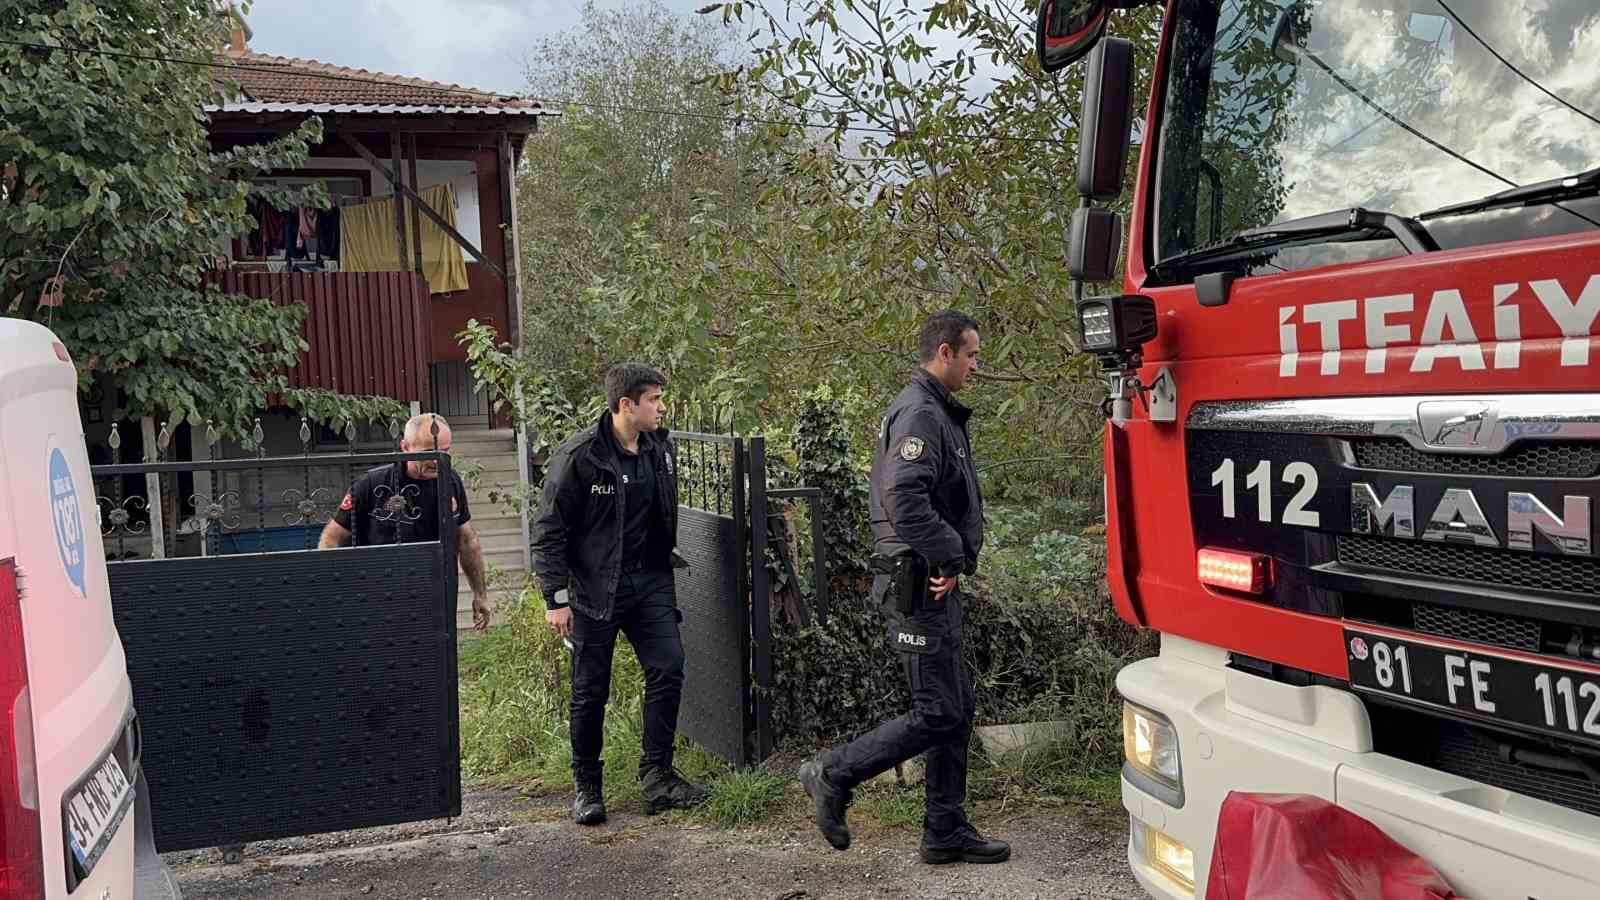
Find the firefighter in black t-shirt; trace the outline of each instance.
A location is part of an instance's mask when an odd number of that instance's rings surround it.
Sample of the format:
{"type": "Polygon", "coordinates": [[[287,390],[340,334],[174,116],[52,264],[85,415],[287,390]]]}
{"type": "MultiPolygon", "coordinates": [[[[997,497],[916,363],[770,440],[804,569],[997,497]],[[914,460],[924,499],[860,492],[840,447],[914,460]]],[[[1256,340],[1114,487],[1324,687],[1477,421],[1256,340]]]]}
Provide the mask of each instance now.
{"type": "MultiPolygon", "coordinates": [[[[328,549],[351,543],[360,546],[437,541],[439,537],[439,466],[436,460],[408,460],[373,468],[356,480],[322,533],[318,547],[328,549]]],[[[490,620],[485,569],[480,541],[470,522],[471,516],[466,491],[460,476],[452,470],[449,490],[451,507],[458,527],[458,556],[473,592],[474,630],[485,631],[490,620]]],[[[408,420],[400,444],[401,452],[450,451],[452,431],[442,417],[425,413],[408,420]]]]}

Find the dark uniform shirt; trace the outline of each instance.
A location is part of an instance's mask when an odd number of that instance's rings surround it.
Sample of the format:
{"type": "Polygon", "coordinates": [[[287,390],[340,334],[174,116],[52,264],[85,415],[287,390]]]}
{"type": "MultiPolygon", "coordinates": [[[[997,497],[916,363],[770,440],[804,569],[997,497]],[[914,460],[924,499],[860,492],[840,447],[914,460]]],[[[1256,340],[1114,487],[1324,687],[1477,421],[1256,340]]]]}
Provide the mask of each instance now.
{"type": "Polygon", "coordinates": [[[983,542],[982,498],[967,425],[973,411],[961,403],[933,376],[921,369],[893,401],[883,421],[874,455],[869,502],[875,553],[892,557],[908,547],[927,560],[931,574],[945,576],[974,573],[983,542]]]}
{"type": "Polygon", "coordinates": [[[641,453],[622,452],[620,462],[625,503],[623,538],[623,559],[625,567],[632,563],[653,564],[654,560],[644,558],[652,544],[650,540],[654,531],[654,502],[656,490],[654,467],[649,457],[641,453]]]}
{"type": "MultiPolygon", "coordinates": [[[[333,519],[352,533],[354,545],[359,546],[437,541],[439,537],[438,479],[415,480],[405,472],[405,462],[396,462],[370,470],[359,478],[345,496],[333,519]]],[[[458,528],[471,520],[466,491],[459,475],[451,471],[452,504],[458,528]]]]}

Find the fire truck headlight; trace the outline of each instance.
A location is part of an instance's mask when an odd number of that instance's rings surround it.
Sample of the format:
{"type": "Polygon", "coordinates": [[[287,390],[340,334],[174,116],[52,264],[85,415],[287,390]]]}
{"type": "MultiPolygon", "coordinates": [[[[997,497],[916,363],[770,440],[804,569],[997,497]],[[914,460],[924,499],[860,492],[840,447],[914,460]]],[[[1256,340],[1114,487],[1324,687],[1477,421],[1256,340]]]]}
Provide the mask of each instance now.
{"type": "Polygon", "coordinates": [[[1125,760],[1138,772],[1175,791],[1182,792],[1182,781],[1178,737],[1175,728],[1164,716],[1130,703],[1124,703],[1123,723],[1125,760]]]}

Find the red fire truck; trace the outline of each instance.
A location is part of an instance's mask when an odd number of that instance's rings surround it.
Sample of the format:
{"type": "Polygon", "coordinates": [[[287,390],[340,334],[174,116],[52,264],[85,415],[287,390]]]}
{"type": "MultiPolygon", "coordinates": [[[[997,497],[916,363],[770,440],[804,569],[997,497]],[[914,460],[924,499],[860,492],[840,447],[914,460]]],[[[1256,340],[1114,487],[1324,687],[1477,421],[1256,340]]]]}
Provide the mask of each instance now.
{"type": "Polygon", "coordinates": [[[1114,210],[1126,167],[1137,64],[1134,43],[1108,35],[1130,0],[1044,0],[1038,19],[1038,55],[1050,72],[1086,58],[1078,188],[1086,203],[1074,216],[1068,258],[1080,281],[1123,281],[1122,295],[1078,299],[1082,343],[1110,380],[1105,456],[1109,586],[1122,618],[1161,632],[1161,652],[1122,671],[1126,744],[1122,797],[1131,819],[1130,862],[1142,886],[1158,897],[1215,896],[1225,841],[1217,823],[1231,795],[1316,798],[1370,825],[1428,864],[1463,897],[1600,898],[1600,443],[1600,4],[1575,0],[1168,0],[1160,21],[1131,206],[1114,210]]]}

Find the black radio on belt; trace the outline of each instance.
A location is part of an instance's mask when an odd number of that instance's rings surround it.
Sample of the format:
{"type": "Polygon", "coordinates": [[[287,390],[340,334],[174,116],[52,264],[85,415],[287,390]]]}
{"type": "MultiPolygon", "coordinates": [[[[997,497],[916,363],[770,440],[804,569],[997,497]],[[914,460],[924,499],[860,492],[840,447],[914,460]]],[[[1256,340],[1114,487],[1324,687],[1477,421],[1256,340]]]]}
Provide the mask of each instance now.
{"type": "Polygon", "coordinates": [[[903,614],[912,614],[925,605],[930,575],[927,561],[921,554],[909,549],[891,558],[891,590],[897,610],[903,614]]]}

